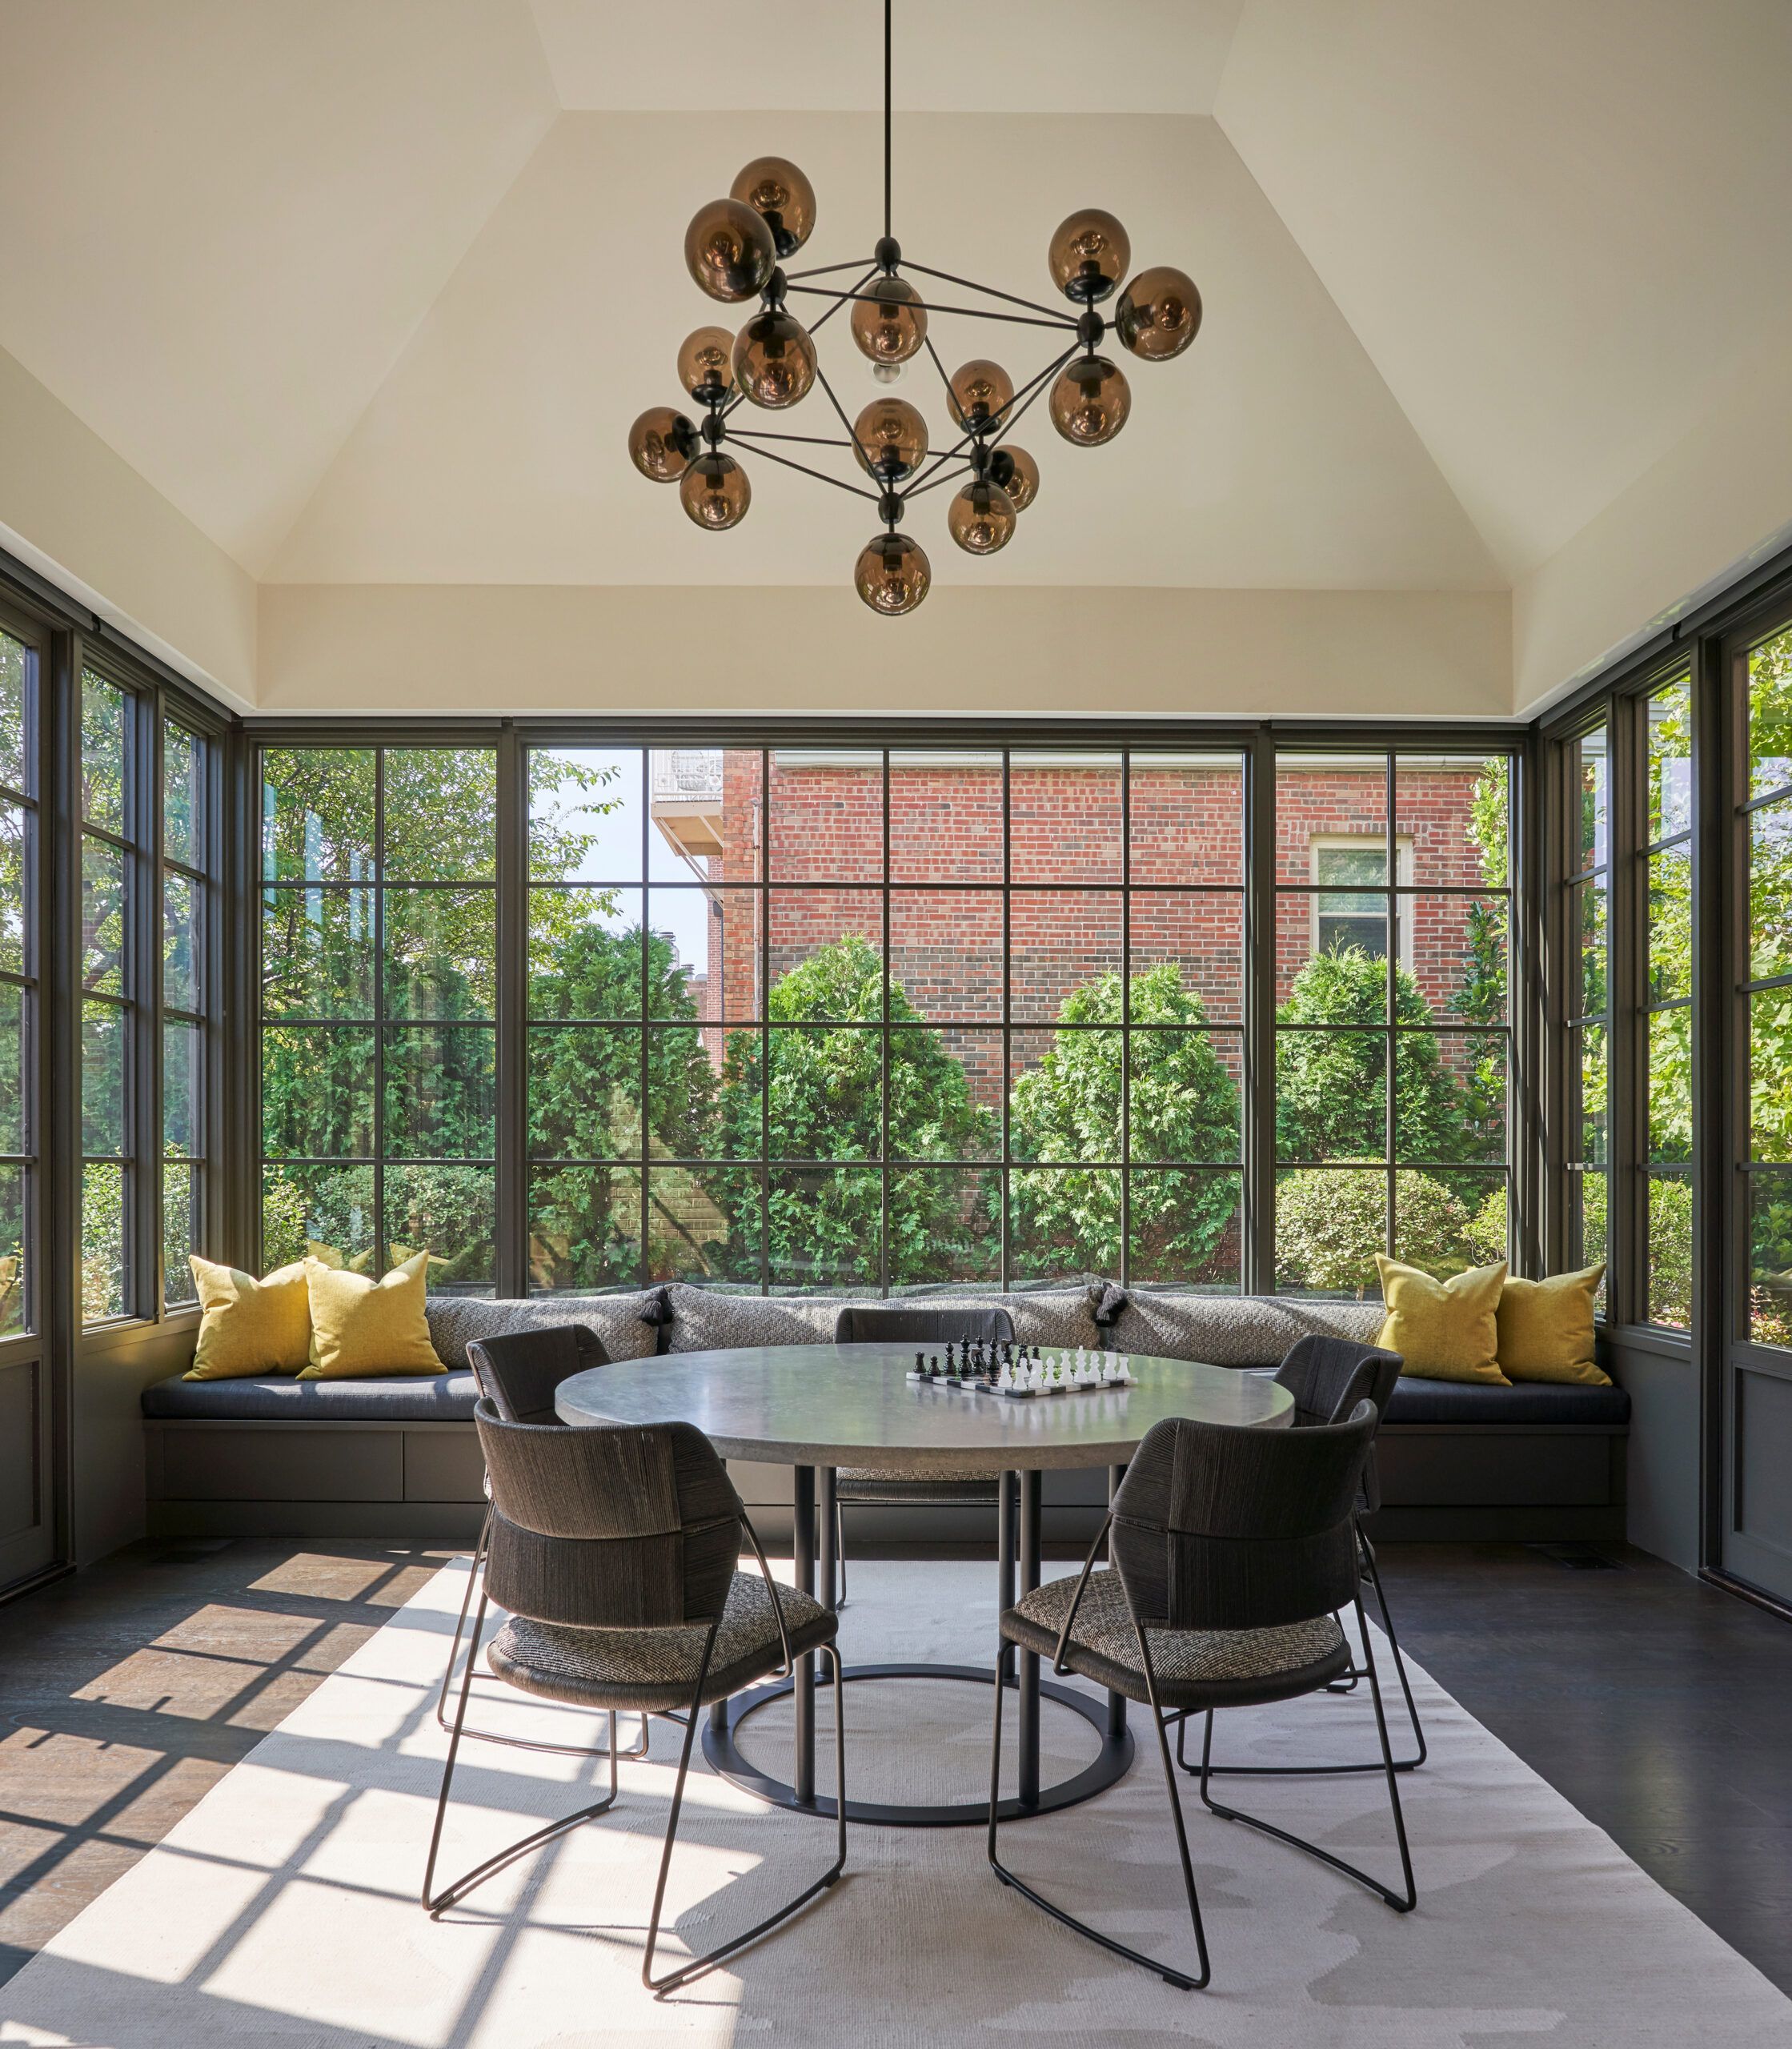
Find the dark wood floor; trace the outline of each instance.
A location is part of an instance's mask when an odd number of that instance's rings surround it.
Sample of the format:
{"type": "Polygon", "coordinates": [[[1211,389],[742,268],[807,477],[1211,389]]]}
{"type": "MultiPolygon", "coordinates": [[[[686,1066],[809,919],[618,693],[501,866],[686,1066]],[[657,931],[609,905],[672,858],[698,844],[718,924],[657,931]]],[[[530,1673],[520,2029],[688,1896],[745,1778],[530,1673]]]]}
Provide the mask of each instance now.
{"type": "MultiPolygon", "coordinates": [[[[1441,1683],[1643,1867],[1785,1990],[1792,1994],[1792,1626],[1634,1552],[1609,1551],[1617,1570],[1588,1570],[1533,1547],[1386,1546],[1382,1565],[1404,1642],[1441,1683]]],[[[449,1548],[323,1540],[142,1546],[0,1610],[0,1980],[115,1879],[420,1585],[449,1548]]]]}

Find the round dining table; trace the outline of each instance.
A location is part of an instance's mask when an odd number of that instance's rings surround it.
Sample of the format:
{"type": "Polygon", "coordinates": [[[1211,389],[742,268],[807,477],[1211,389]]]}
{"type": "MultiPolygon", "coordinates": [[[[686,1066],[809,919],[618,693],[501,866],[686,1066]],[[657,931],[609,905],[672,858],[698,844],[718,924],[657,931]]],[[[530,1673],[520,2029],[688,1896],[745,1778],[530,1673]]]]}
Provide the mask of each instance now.
{"type": "MultiPolygon", "coordinates": [[[[726,1458],[792,1466],[796,1586],[815,1594],[818,1526],[824,1601],[834,1603],[836,1469],[873,1467],[882,1475],[925,1481],[968,1478],[999,1469],[998,1603],[1004,1610],[1040,1584],[1042,1473],[1049,1470],[1108,1468],[1110,1497],[1137,1446],[1158,1421],[1178,1417],[1237,1427],[1285,1426],[1293,1421],[1293,1398],[1270,1377],[1189,1361],[1131,1355],[1131,1384],[1020,1398],[909,1379],[916,1357],[912,1344],[821,1344],[695,1351],[620,1362],[577,1373],[560,1385],[555,1398],[563,1423],[692,1424],[726,1458]]],[[[993,1668],[888,1663],[846,1668],[847,1680],[924,1678],[1015,1686],[1018,1707],[1018,1791],[1000,1808],[1004,1820],[1049,1812],[1092,1796],[1124,1775],[1133,1757],[1123,1695],[1100,1696],[1041,1681],[1037,1656],[1005,1650],[993,1668]],[[1100,1739],[1094,1761],[1072,1777],[1042,1789],[1040,1783],[1040,1706],[1042,1697],[1084,1717],[1100,1739]]],[[[791,1678],[760,1687],[712,1708],[704,1735],[706,1756],[722,1776],[776,1804],[832,1816],[835,1802],[815,1790],[815,1661],[802,1658],[791,1678]],[[735,1734],[743,1720],[770,1700],[794,1693],[796,1762],[792,1781],[778,1781],[757,1768],[738,1750],[735,1734]]],[[[847,1802],[849,1820],[896,1826],[962,1826],[988,1820],[985,1801],[922,1806],[847,1802]]]]}

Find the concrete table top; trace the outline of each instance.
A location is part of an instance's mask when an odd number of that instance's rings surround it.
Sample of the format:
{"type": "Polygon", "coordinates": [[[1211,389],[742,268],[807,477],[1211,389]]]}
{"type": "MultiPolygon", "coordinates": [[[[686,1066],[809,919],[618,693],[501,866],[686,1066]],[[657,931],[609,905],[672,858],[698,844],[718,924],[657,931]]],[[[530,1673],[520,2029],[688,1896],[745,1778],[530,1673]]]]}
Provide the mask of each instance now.
{"type": "Polygon", "coordinates": [[[574,1375],[559,1387],[555,1405],[563,1422],[693,1423],[726,1458],[828,1467],[873,1466],[914,1478],[947,1477],[996,1466],[1011,1470],[1097,1466],[1125,1462],[1154,1423],[1173,1416],[1241,1427],[1291,1424],[1293,1398],[1269,1377],[1181,1360],[1129,1355],[1135,1385],[1021,1400],[908,1381],[916,1347],[872,1343],[754,1347],[701,1351],[619,1362],[574,1375]]]}

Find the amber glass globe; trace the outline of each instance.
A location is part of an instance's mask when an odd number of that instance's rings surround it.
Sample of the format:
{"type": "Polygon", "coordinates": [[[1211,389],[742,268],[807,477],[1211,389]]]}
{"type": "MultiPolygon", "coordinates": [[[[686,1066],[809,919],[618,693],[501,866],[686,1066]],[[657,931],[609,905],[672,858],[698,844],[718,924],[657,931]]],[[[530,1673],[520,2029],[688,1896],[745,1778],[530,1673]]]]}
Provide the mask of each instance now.
{"type": "Polygon", "coordinates": [[[948,527],[952,539],[960,547],[974,555],[986,555],[999,551],[1012,538],[1016,522],[1016,507],[1007,492],[992,483],[976,480],[956,494],[948,509],[948,527]]]}
{"type": "Polygon", "coordinates": [[[863,408],[854,423],[855,451],[862,467],[880,479],[898,481],[916,469],[928,454],[928,439],[925,420],[915,407],[899,398],[885,397],[875,399],[863,408]]]}
{"type": "Polygon", "coordinates": [[[717,300],[736,303],[757,295],[769,279],[777,261],[772,233],[758,212],[739,200],[731,198],[709,202],[692,217],[685,234],[685,258],[691,276],[704,292],[717,300]]]}
{"type": "Polygon", "coordinates": [[[850,327],[856,347],[876,369],[893,369],[912,359],[923,346],[927,335],[927,315],[914,288],[901,278],[885,276],[866,287],[868,295],[853,301],[850,317],[850,327]]]}
{"type": "Polygon", "coordinates": [[[695,523],[709,531],[723,531],[737,525],[751,505],[751,486],[747,473],[734,459],[723,452],[709,452],[692,463],[680,481],[680,498],[685,511],[695,523]]]}
{"type": "Polygon", "coordinates": [[[1165,360],[1177,355],[1188,347],[1199,331],[1203,307],[1198,289],[1185,273],[1170,267],[1157,267],[1141,271],[1129,281],[1116,304],[1113,324],[1125,349],[1144,360],[1165,360]]]}
{"type": "Polygon", "coordinates": [[[816,346],[802,323],[781,308],[762,310],[741,329],[734,343],[732,363],[736,383],[748,399],[760,407],[776,410],[793,406],[806,395],[814,384],[817,364],[816,346]]]}
{"type": "Polygon", "coordinates": [[[955,424],[967,429],[987,427],[1012,400],[1015,391],[1011,377],[1000,366],[988,359],[974,359],[961,367],[950,379],[949,407],[955,424]]]}
{"type": "Polygon", "coordinates": [[[1130,266],[1130,243],[1125,230],[1113,215],[1096,208],[1076,211],[1062,223],[1050,239],[1048,263],[1055,284],[1071,299],[1090,303],[1108,297],[1116,289],[1130,266]]]}
{"type": "Polygon", "coordinates": [[[1123,372],[1109,360],[1099,355],[1077,359],[1065,367],[1054,383],[1048,402],[1056,430],[1067,440],[1078,446],[1094,447],[1111,441],[1124,426],[1130,410],[1130,390],[1123,372]]]}
{"type": "Polygon", "coordinates": [[[1035,500],[1039,489],[1040,473],[1036,462],[1024,447],[1004,443],[995,450],[996,474],[991,479],[1005,491],[1016,513],[1024,512],[1035,500]]]}
{"type": "Polygon", "coordinates": [[[914,611],[926,596],[932,575],[928,559],[918,543],[904,534],[889,533],[877,535],[862,549],[855,566],[855,585],[862,600],[876,612],[888,616],[902,616],[914,611]]]}
{"type": "Polygon", "coordinates": [[[696,329],[681,344],[677,358],[677,372],[681,386],[693,397],[707,403],[720,399],[733,387],[732,355],[735,338],[728,330],[716,325],[696,329]]]}
{"type": "Polygon", "coordinates": [[[667,406],[650,407],[638,416],[629,431],[628,446],[631,458],[639,471],[651,480],[664,483],[677,482],[686,471],[690,459],[680,446],[695,447],[696,431],[691,422],[667,406]]]}
{"type": "Polygon", "coordinates": [[[816,196],[812,185],[801,170],[785,158],[769,155],[752,160],[737,175],[731,188],[731,198],[749,207],[763,218],[772,235],[776,253],[780,258],[792,255],[808,240],[816,219],[816,196]]]}

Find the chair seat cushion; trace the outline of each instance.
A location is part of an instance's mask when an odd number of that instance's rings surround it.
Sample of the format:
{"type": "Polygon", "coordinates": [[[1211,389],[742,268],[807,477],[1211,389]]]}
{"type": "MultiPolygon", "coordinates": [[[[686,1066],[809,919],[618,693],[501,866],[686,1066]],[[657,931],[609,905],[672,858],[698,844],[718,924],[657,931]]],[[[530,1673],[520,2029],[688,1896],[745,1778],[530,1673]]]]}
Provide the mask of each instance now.
{"type": "MultiPolygon", "coordinates": [[[[704,1624],[662,1628],[593,1629],[562,1626],[514,1616],[505,1622],[487,1648],[491,1671],[520,1690],[554,1700],[605,1709],[654,1711],[690,1706],[708,1632],[704,1624]]],[[[700,1699],[704,1705],[722,1699],[772,1673],[781,1662],[781,1646],[771,1589],[757,1574],[735,1574],[700,1699]]],[[[782,1584],[778,1588],[793,1653],[801,1653],[834,1639],[837,1618],[812,1598],[782,1584]]]]}
{"type": "MultiPolygon", "coordinates": [[[[1150,1653],[1160,1704],[1174,1708],[1233,1705],[1289,1698],[1327,1683],[1348,1669],[1350,1657],[1337,1616],[1329,1614],[1289,1625],[1262,1629],[1218,1631],[1151,1630],[1150,1653]]],[[[1148,1699],[1136,1634],[1118,1572],[1106,1569],[1090,1574],[1078,1610],[1066,1661],[1084,1676],[1137,1701],[1148,1699]]],[[[1048,1582],[1026,1595],[1001,1620],[1002,1637],[1049,1658],[1052,1655],[1077,1583],[1075,1575],[1048,1582]]]]}
{"type": "Polygon", "coordinates": [[[465,1421],[470,1424],[479,1391],[471,1372],[447,1371],[434,1376],[303,1380],[279,1375],[193,1382],[178,1376],[152,1385],[141,1396],[142,1413],[148,1418],[205,1421],[276,1421],[399,1424],[426,1421],[465,1421]]]}
{"type": "Polygon", "coordinates": [[[1384,1420],[1390,1426],[1411,1424],[1515,1425],[1578,1425],[1619,1429],[1627,1425],[1630,1411],[1630,1396],[1622,1387],[1528,1382],[1501,1385],[1414,1379],[1404,1375],[1396,1382],[1384,1420]]]}
{"type": "Polygon", "coordinates": [[[996,1499],[1000,1467],[979,1468],[947,1478],[919,1478],[912,1474],[886,1468],[869,1466],[840,1468],[836,1478],[839,1498],[856,1503],[946,1503],[957,1502],[990,1502],[996,1499]]]}

